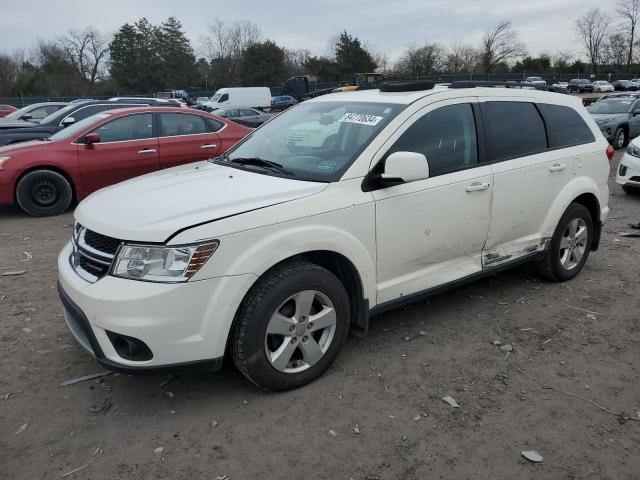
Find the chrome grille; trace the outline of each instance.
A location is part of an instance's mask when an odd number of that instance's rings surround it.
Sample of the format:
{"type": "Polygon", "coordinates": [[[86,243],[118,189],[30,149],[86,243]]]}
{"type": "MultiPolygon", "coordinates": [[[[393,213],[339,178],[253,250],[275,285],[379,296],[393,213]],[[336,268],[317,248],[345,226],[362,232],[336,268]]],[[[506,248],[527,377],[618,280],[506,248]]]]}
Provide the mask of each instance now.
{"type": "Polygon", "coordinates": [[[94,283],[108,273],[115,257],[116,252],[122,241],[114,238],[105,236],[87,229],[80,224],[76,224],[72,238],[72,253],[69,260],[72,267],[77,274],[88,282],[94,283]]]}

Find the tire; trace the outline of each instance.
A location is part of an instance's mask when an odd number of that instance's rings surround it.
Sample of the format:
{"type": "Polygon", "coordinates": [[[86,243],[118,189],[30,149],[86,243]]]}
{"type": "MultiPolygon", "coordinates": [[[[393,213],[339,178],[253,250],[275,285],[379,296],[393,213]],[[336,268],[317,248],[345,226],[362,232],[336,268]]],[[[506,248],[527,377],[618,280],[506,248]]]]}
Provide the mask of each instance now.
{"type": "Polygon", "coordinates": [[[639,195],[640,193],[640,187],[636,187],[631,185],[623,185],[622,188],[624,192],[630,195],[639,195]]]}
{"type": "Polygon", "coordinates": [[[67,179],[59,173],[49,170],[37,170],[28,173],[21,178],[16,187],[16,203],[28,214],[34,216],[49,216],[61,214],[67,210],[70,205],[73,198],[73,190],[71,185],[67,179]]]}
{"type": "Polygon", "coordinates": [[[569,280],[575,277],[582,269],[588,258],[591,248],[593,236],[593,220],[589,211],[585,206],[573,202],[567,209],[559,221],[544,258],[538,265],[541,276],[548,280],[558,282],[569,280]],[[576,226],[575,235],[572,234],[572,225],[576,226]],[[585,229],[584,234],[580,234],[583,227],[585,229]]]}
{"type": "Polygon", "coordinates": [[[613,140],[613,145],[614,149],[618,150],[624,148],[627,143],[627,134],[625,129],[621,127],[618,127],[615,132],[613,140]]]}
{"type": "Polygon", "coordinates": [[[234,321],[230,348],[235,365],[246,377],[260,388],[276,391],[288,390],[302,386],[314,380],[327,370],[338,354],[348,335],[350,319],[350,307],[348,295],[341,281],[329,271],[315,264],[304,261],[292,261],[276,267],[260,278],[244,299],[234,321]]]}

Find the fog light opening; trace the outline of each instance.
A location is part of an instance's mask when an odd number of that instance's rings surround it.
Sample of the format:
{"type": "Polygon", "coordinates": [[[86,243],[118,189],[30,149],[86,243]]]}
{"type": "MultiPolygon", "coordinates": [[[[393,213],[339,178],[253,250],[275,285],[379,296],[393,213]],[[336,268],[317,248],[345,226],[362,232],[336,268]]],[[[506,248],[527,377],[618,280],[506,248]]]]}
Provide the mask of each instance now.
{"type": "Polygon", "coordinates": [[[153,359],[153,354],[147,345],[142,341],[133,337],[115,333],[110,331],[106,331],[108,337],[117,353],[121,358],[132,361],[147,361],[153,359]]]}

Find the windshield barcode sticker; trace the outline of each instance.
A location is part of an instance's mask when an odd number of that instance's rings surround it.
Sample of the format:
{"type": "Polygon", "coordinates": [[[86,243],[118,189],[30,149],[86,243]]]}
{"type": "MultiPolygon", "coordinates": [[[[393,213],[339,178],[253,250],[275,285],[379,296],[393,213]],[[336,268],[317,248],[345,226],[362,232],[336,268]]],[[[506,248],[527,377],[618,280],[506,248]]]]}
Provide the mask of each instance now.
{"type": "Polygon", "coordinates": [[[337,121],[341,122],[354,123],[358,124],[374,126],[378,124],[384,117],[378,116],[365,114],[355,113],[345,113],[342,118],[337,121]]]}

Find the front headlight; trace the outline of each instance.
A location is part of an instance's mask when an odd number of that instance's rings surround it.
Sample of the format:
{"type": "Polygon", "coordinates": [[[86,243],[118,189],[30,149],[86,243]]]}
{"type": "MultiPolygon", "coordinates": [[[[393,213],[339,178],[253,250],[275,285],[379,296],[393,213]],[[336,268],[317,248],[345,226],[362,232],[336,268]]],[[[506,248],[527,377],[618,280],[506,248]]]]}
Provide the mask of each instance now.
{"type": "Polygon", "coordinates": [[[186,282],[202,267],[218,248],[219,242],[215,240],[210,242],[198,244],[172,247],[143,245],[124,245],[119,249],[112,273],[115,276],[130,279],[158,282],[186,282]]]}
{"type": "Polygon", "coordinates": [[[0,156],[0,170],[3,170],[3,167],[6,162],[12,158],[9,156],[0,156]]]}
{"type": "Polygon", "coordinates": [[[637,146],[631,143],[627,146],[626,151],[626,153],[635,157],[636,157],[640,158],[640,147],[637,146]]]}
{"type": "Polygon", "coordinates": [[[612,119],[603,119],[601,120],[597,120],[596,122],[599,126],[603,126],[608,125],[615,123],[616,122],[612,119]]]}

